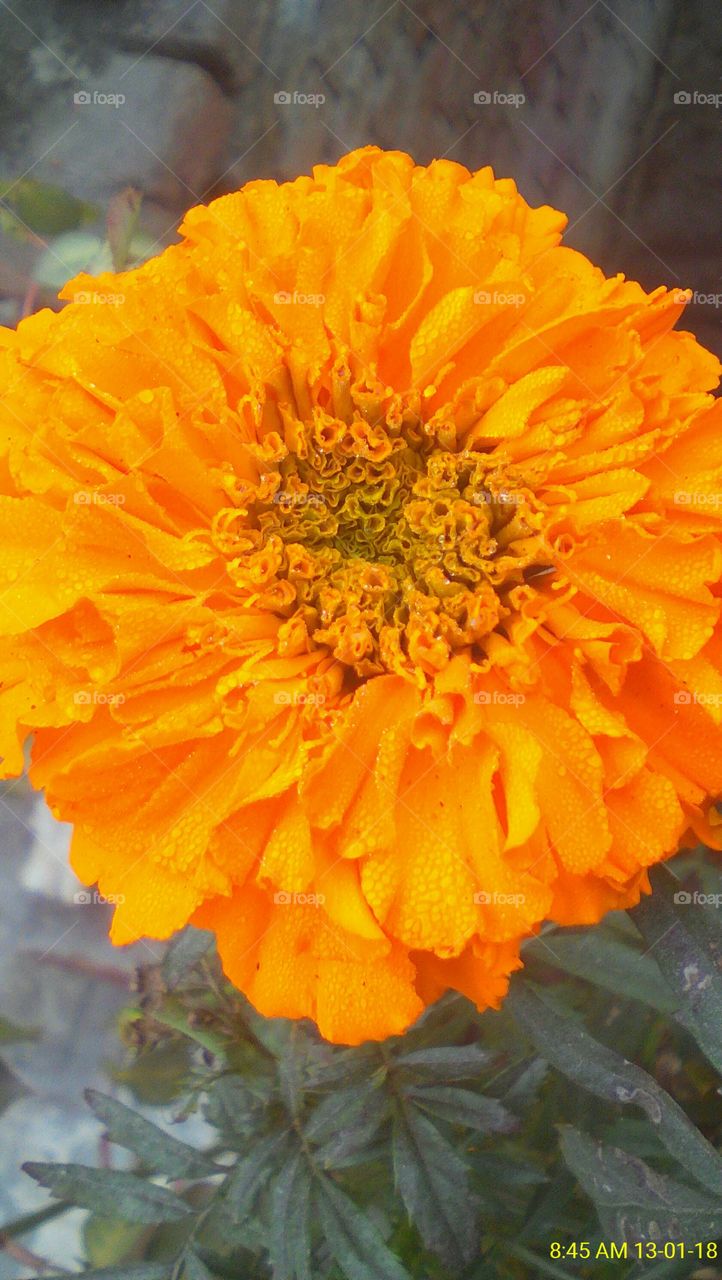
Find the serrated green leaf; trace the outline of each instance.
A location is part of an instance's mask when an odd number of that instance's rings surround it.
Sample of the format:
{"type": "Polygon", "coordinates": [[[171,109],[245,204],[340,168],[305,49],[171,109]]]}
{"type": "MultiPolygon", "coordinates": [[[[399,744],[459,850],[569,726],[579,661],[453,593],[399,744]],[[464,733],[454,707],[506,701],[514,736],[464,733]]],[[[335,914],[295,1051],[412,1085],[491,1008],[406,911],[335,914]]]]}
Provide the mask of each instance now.
{"type": "Polygon", "coordinates": [[[349,1280],[410,1280],[409,1274],[395,1255],[388,1249],[376,1227],[361,1208],[326,1177],[317,1180],[313,1191],[318,1220],[328,1246],[340,1269],[349,1280]]]}
{"type": "Polygon", "coordinates": [[[304,1137],[315,1148],[314,1159],[324,1168],[341,1168],[367,1157],[381,1127],[389,1113],[388,1093],[373,1082],[365,1082],[348,1089],[340,1089],[323,1098],[310,1114],[304,1125],[304,1137]]]}
{"type": "Polygon", "coordinates": [[[108,1218],[119,1217],[128,1222],[146,1223],[175,1222],[191,1213],[191,1207],[170,1191],[129,1173],[90,1167],[78,1164],[53,1164],[41,1162],[29,1162],[22,1166],[23,1170],[51,1192],[53,1196],[83,1208],[88,1208],[99,1216],[108,1218]]]}
{"type": "Polygon", "coordinates": [[[643,898],[631,914],[666,979],[678,998],[677,1020],[690,1031],[709,1060],[718,1070],[722,1072],[722,928],[719,909],[693,900],[684,901],[692,896],[680,888],[680,881],[667,868],[656,868],[653,880],[654,893],[643,898]]]}
{"type": "Polygon", "coordinates": [[[312,1043],[310,1047],[309,1059],[306,1072],[306,1086],[308,1090],[329,1090],[338,1085],[350,1085],[358,1080],[366,1081],[379,1070],[378,1052],[375,1048],[364,1045],[351,1049],[341,1048],[323,1043],[312,1043]]]}
{"type": "Polygon", "coordinates": [[[405,1090],[405,1096],[414,1099],[419,1106],[446,1121],[487,1133],[495,1132],[508,1133],[518,1127],[519,1121],[498,1100],[470,1090],[451,1086],[436,1086],[412,1085],[405,1090]]]}
{"type": "Polygon", "coordinates": [[[297,1152],[288,1162],[274,1182],[271,1197],[271,1224],[269,1242],[269,1256],[273,1273],[273,1280],[312,1280],[310,1267],[311,1251],[311,1229],[310,1214],[312,1183],[307,1161],[301,1152],[297,1152]]]}
{"type": "Polygon", "coordinates": [[[165,954],[161,968],[163,978],[167,987],[172,990],[195,968],[214,945],[214,936],[210,931],[188,926],[172,937],[165,954]]]}
{"type": "Polygon", "coordinates": [[[247,1223],[259,1193],[274,1173],[282,1168],[294,1149],[293,1139],[285,1132],[271,1134],[255,1142],[250,1146],[249,1153],[239,1159],[214,1197],[213,1205],[204,1224],[204,1229],[213,1239],[238,1241],[242,1245],[245,1238],[239,1233],[247,1223]]]}
{"type": "Polygon", "coordinates": [[[204,1111],[207,1121],[216,1128],[232,1150],[247,1151],[250,1138],[266,1126],[266,1112],[275,1088],[275,1073],[258,1071],[258,1063],[249,1063],[242,1078],[235,1074],[224,1074],[213,1081],[208,1090],[204,1111]]]}
{"type": "Polygon", "coordinates": [[[666,985],[658,966],[650,955],[644,954],[621,937],[601,927],[592,931],[557,930],[534,939],[525,948],[525,958],[537,958],[546,964],[550,964],[571,975],[590,981],[622,998],[633,998],[661,1012],[670,1013],[677,1007],[678,1000],[666,985]]]}
{"type": "Polygon", "coordinates": [[[157,1174],[161,1174],[174,1179],[202,1179],[224,1171],[214,1162],[184,1143],[165,1133],[152,1123],[120,1102],[95,1090],[90,1089],[85,1092],[85,1097],[95,1114],[105,1125],[110,1141],[134,1152],[148,1169],[157,1174]]]}
{"type": "Polygon", "coordinates": [[[722,1194],[722,1160],[713,1147],[695,1127],[677,1104],[645,1071],[596,1041],[587,1031],[541,998],[527,981],[515,981],[506,1002],[507,1011],[515,1017],[546,1059],[567,1077],[589,1092],[617,1104],[638,1106],[645,1112],[666,1148],[701,1184],[718,1194],[722,1194]]]}
{"type": "Polygon", "coordinates": [[[476,1078],[490,1064],[491,1055],[474,1044],[445,1047],[432,1047],[403,1054],[394,1059],[394,1066],[439,1083],[476,1078]]]}
{"type": "Polygon", "coordinates": [[[468,1192],[469,1171],[467,1166],[433,1124],[411,1104],[401,1103],[394,1113],[392,1140],[392,1156],[395,1182],[409,1216],[418,1230],[426,1246],[457,1274],[471,1261],[478,1249],[479,1237],[478,1207],[468,1192]]]}
{"type": "Polygon", "coordinates": [[[303,1107],[305,1078],[305,1068],[307,1056],[307,1042],[300,1027],[294,1024],[290,1030],[285,1051],[278,1060],[277,1067],[279,1090],[284,1104],[293,1120],[297,1120],[303,1107]]]}
{"type": "Polygon", "coordinates": [[[720,1201],[658,1173],[639,1158],[595,1140],[569,1126],[561,1126],[560,1133],[562,1152],[568,1165],[595,1204],[603,1228],[615,1238],[630,1241],[653,1239],[657,1241],[714,1239],[722,1230],[722,1207],[720,1201]]]}

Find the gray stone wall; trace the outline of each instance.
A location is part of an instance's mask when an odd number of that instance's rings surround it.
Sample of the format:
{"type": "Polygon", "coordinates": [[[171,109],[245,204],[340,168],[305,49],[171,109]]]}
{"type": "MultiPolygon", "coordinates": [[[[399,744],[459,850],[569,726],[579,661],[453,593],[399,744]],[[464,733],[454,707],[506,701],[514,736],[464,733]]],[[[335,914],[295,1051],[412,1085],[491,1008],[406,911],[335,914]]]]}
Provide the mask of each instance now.
{"type": "MultiPolygon", "coordinates": [[[[608,272],[623,269],[649,285],[663,281],[691,286],[703,298],[721,287],[715,253],[720,202],[719,130],[722,108],[703,101],[675,103],[675,94],[719,91],[722,11],[708,0],[556,0],[552,5],[533,0],[351,0],[342,6],[331,0],[155,0],[14,0],[0,9],[0,180],[29,173],[104,206],[113,193],[132,183],[143,191],[145,225],[163,243],[187,206],[256,177],[288,178],[366,141],[409,150],[421,163],[445,154],[472,167],[491,162],[499,173],[513,175],[530,201],[551,201],[570,215],[569,242],[596,257],[608,272]],[[321,106],[273,101],[283,91],[326,98],[321,106]],[[525,95],[522,106],[498,101],[502,94],[525,95]],[[123,96],[121,106],[93,99],[92,95],[123,96]],[[473,101],[480,91],[493,95],[488,105],[473,101]]],[[[0,246],[0,289],[25,269],[32,255],[4,241],[0,246]]],[[[711,345],[719,344],[716,307],[701,301],[689,314],[693,325],[711,345]]]]}

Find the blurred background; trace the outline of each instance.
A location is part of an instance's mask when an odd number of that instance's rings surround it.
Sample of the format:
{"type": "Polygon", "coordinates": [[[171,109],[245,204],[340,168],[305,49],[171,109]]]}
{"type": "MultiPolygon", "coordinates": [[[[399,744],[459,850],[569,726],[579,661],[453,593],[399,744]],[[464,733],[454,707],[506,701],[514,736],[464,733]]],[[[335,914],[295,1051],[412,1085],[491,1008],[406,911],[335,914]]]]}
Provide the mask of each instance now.
{"type": "MultiPolygon", "coordinates": [[[[722,276],[719,256],[722,11],[708,0],[560,0],[544,7],[532,0],[392,0],[264,0],[0,0],[0,322],[13,326],[22,315],[54,302],[57,289],[80,269],[105,269],[122,250],[129,261],[161,250],[187,208],[257,178],[289,179],[366,142],[408,151],[422,164],[442,155],[474,169],[490,163],[499,176],[512,176],[531,204],[549,203],[569,214],[568,243],[591,256],[609,275],[621,271],[651,288],[658,284],[694,290],[683,325],[721,355],[722,276]]],[[[0,1110],[0,1226],[46,1203],[45,1194],[16,1171],[22,1159],[97,1161],[100,1126],[83,1107],[82,1087],[103,1083],[105,1065],[120,1053],[114,1025],[135,964],[161,957],[157,943],[115,952],[106,940],[109,907],[81,889],[66,866],[68,834],[21,781],[0,791],[4,891],[0,898],[0,1110]],[[3,1020],[43,1031],[40,1039],[26,1039],[3,1020]]],[[[38,1271],[32,1249],[69,1269],[78,1265],[78,1214],[47,1223],[30,1237],[31,1253],[0,1236],[0,1278],[9,1280],[38,1271]]]]}

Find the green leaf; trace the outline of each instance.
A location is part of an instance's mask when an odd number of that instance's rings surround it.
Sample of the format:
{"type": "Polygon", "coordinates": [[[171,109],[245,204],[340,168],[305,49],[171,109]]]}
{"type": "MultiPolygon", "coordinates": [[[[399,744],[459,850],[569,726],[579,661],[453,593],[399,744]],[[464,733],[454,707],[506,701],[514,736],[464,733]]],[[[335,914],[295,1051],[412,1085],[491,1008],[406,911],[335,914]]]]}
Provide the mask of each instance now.
{"type": "Polygon", "coordinates": [[[153,1012],[154,1021],[184,1035],[223,1061],[228,1043],[226,1038],[207,1026],[199,1023],[190,1016],[191,1012],[182,1001],[174,996],[167,996],[153,1012]]]}
{"type": "Polygon", "coordinates": [[[645,954],[608,928],[601,927],[585,931],[559,930],[537,937],[525,947],[525,960],[530,957],[555,966],[567,974],[590,981],[622,998],[633,998],[659,1011],[669,1013],[677,1007],[678,1001],[664,983],[659,968],[652,957],[645,954]]]}
{"type": "Polygon", "coordinates": [[[487,1133],[494,1132],[506,1133],[518,1128],[519,1122],[498,1100],[466,1089],[450,1086],[433,1086],[415,1085],[405,1089],[405,1096],[414,1099],[419,1106],[446,1121],[487,1133]]]}
{"type": "Polygon", "coordinates": [[[204,1224],[204,1230],[215,1240],[231,1240],[243,1245],[245,1237],[238,1233],[246,1224],[259,1194],[274,1172],[282,1168],[293,1149],[289,1135],[283,1131],[266,1136],[250,1145],[249,1153],[239,1159],[214,1197],[213,1204],[204,1224]]]}
{"type": "Polygon", "coordinates": [[[141,1054],[128,1066],[111,1072],[114,1080],[129,1087],[138,1101],[152,1105],[162,1105],[175,1100],[186,1090],[190,1066],[190,1045],[178,1038],[174,1043],[157,1045],[141,1054]]]}
{"type": "Polygon", "coordinates": [[[617,1104],[638,1106],[645,1112],[665,1146],[698,1181],[718,1194],[722,1194],[722,1160],[713,1147],[695,1127],[677,1104],[646,1072],[598,1042],[583,1028],[539,997],[527,981],[515,981],[507,999],[507,1009],[517,1020],[547,1060],[576,1084],[599,1097],[617,1104]]]}
{"type": "Polygon", "coordinates": [[[395,1255],[390,1252],[376,1227],[362,1210],[328,1178],[324,1177],[317,1180],[314,1190],[314,1198],[318,1220],[329,1248],[344,1275],[350,1280],[410,1280],[409,1274],[395,1255]]]}
{"type": "Polygon", "coordinates": [[[182,1276],[183,1280],[213,1280],[212,1274],[195,1252],[189,1252],[184,1256],[182,1276]]]}
{"type": "Polygon", "coordinates": [[[547,1276],[554,1280],[576,1280],[573,1273],[560,1267],[552,1261],[537,1254],[517,1243],[504,1241],[504,1247],[508,1253],[533,1267],[534,1271],[530,1273],[537,1277],[547,1276]]]}
{"type": "Polygon", "coordinates": [[[0,1044],[5,1045],[36,1040],[40,1037],[40,1028],[22,1026],[13,1023],[0,1015],[0,1044]]]}
{"type": "Polygon", "coordinates": [[[447,1047],[432,1047],[400,1055],[394,1062],[395,1067],[411,1071],[415,1074],[442,1083],[450,1081],[470,1079],[479,1076],[491,1060],[491,1055],[475,1045],[462,1045],[447,1047]]]}
{"type": "Polygon", "coordinates": [[[77,199],[61,188],[29,178],[0,181],[0,199],[5,207],[19,220],[19,228],[39,236],[57,235],[95,221],[98,215],[97,207],[77,199]]]}
{"type": "Polygon", "coordinates": [[[117,1219],[110,1219],[91,1215],[83,1225],[83,1240],[87,1261],[92,1265],[98,1267],[106,1267],[142,1257],[142,1245],[147,1236],[148,1226],[132,1223],[117,1219]]]}
{"type": "Polygon", "coordinates": [[[416,1226],[426,1246],[440,1257],[448,1267],[458,1273],[471,1261],[478,1249],[479,1238],[477,1206],[468,1191],[469,1169],[433,1124],[413,1106],[401,1102],[396,1109],[393,1122],[392,1153],[395,1182],[409,1216],[416,1226]]]}
{"type": "Polygon", "coordinates": [[[252,1136],[266,1127],[266,1112],[274,1090],[274,1073],[259,1070],[258,1065],[252,1061],[246,1066],[243,1077],[229,1073],[219,1076],[209,1085],[204,1111],[206,1118],[218,1131],[225,1143],[233,1150],[246,1151],[252,1136]]]}
{"type": "Polygon", "coordinates": [[[0,1060],[0,1112],[5,1110],[14,1101],[28,1092],[26,1087],[4,1062],[0,1060]]]}
{"type": "Polygon", "coordinates": [[[561,1126],[560,1133],[562,1150],[567,1164],[594,1202],[604,1231],[628,1241],[647,1240],[700,1240],[713,1239],[722,1232],[722,1207],[720,1201],[658,1173],[637,1157],[592,1139],[569,1126],[561,1126]]]}
{"type": "Polygon", "coordinates": [[[524,1164],[517,1158],[511,1159],[490,1151],[475,1151],[470,1153],[469,1159],[484,1180],[491,1184],[499,1184],[505,1187],[525,1187],[543,1184],[548,1181],[547,1175],[532,1164],[524,1164]]]}
{"type": "Polygon", "coordinates": [[[304,1072],[306,1061],[306,1041],[302,1030],[298,1024],[292,1024],[285,1049],[277,1064],[277,1073],[279,1090],[284,1104],[290,1116],[295,1122],[299,1117],[303,1107],[304,1083],[305,1085],[304,1072]]]}
{"type": "Polygon", "coordinates": [[[196,967],[214,945],[214,936],[210,931],[188,926],[173,937],[168,946],[162,964],[162,974],[167,987],[172,990],[196,967]]]}
{"type": "Polygon", "coordinates": [[[508,1071],[503,1074],[504,1085],[501,1095],[505,1105],[522,1109],[526,1109],[537,1096],[548,1074],[548,1065],[543,1058],[537,1057],[530,1062],[526,1061],[521,1069],[517,1072],[518,1064],[514,1064],[508,1071]],[[508,1078],[511,1077],[511,1082],[506,1084],[508,1078]]]}
{"type": "MultiPolygon", "coordinates": [[[[144,1263],[135,1265],[95,1269],[86,1270],[78,1274],[77,1280],[171,1280],[171,1263],[144,1263]]],[[[32,1278],[32,1280],[68,1280],[68,1271],[60,1273],[49,1274],[45,1273],[41,1276],[32,1278]]]]}
{"type": "Polygon", "coordinates": [[[314,1108],[304,1126],[304,1135],[307,1141],[317,1147],[315,1158],[322,1167],[339,1168],[366,1156],[389,1112],[388,1094],[373,1081],[346,1089],[341,1089],[328,1095],[314,1108]]]}
{"type": "Polygon", "coordinates": [[[104,1169],[98,1169],[78,1164],[56,1164],[31,1162],[23,1165],[23,1170],[45,1187],[57,1198],[88,1209],[102,1217],[110,1218],[119,1217],[128,1222],[147,1223],[175,1222],[192,1212],[190,1207],[172,1192],[128,1173],[104,1169]]]}
{"type": "Polygon", "coordinates": [[[631,914],[667,981],[678,997],[677,1020],[689,1030],[711,1063],[722,1072],[722,927],[719,909],[695,900],[692,894],[682,889],[676,876],[666,868],[655,868],[652,895],[643,898],[631,914]]]}
{"type": "Polygon", "coordinates": [[[309,1060],[306,1072],[306,1085],[309,1090],[331,1089],[338,1085],[350,1085],[357,1081],[365,1081],[379,1071],[378,1052],[375,1046],[362,1045],[351,1049],[343,1049],[323,1043],[310,1044],[309,1060]]]}
{"type": "Polygon", "coordinates": [[[274,1182],[271,1197],[271,1223],[269,1243],[269,1256],[273,1273],[273,1280],[313,1280],[310,1268],[311,1246],[311,1226],[310,1217],[312,1182],[307,1162],[300,1150],[290,1159],[274,1182]]]}
{"type": "Polygon", "coordinates": [[[86,1099],[96,1115],[106,1127],[110,1141],[133,1151],[151,1172],[175,1179],[202,1179],[224,1171],[212,1161],[186,1144],[166,1134],[151,1122],[118,1101],[95,1090],[90,1089],[85,1092],[86,1099]]]}

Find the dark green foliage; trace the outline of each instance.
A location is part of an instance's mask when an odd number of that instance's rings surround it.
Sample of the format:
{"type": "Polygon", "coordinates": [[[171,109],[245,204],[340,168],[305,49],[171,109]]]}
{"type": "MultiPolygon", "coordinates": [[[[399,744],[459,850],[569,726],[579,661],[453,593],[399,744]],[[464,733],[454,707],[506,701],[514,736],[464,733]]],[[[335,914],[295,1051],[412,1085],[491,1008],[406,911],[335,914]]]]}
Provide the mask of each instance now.
{"type": "Polygon", "coordinates": [[[515,977],[501,1012],[479,1015],[462,997],[444,996],[404,1037],[348,1049],[323,1043],[311,1025],[262,1018],[223,980],[209,935],[189,931],[174,941],[162,967],[144,974],[139,1006],[124,1017],[124,1033],[136,1056],[120,1077],[142,1101],[173,1102],[180,1118],[200,1108],[215,1135],[210,1152],[198,1152],[113,1098],[93,1091],[87,1097],[110,1137],[137,1157],[135,1173],[29,1164],[28,1171],[64,1201],[93,1210],[86,1236],[90,1276],[118,1280],[378,1280],[532,1280],[544,1276],[582,1280],[676,1280],[693,1272],[674,1257],[640,1267],[594,1256],[602,1241],[706,1241],[722,1233],[720,1066],[722,911],[662,867],[652,874],[656,893],[628,915],[615,914],[591,931],[550,929],[525,949],[526,970],[515,977]],[[589,1241],[591,1259],[552,1255],[551,1244],[589,1241]]]}

